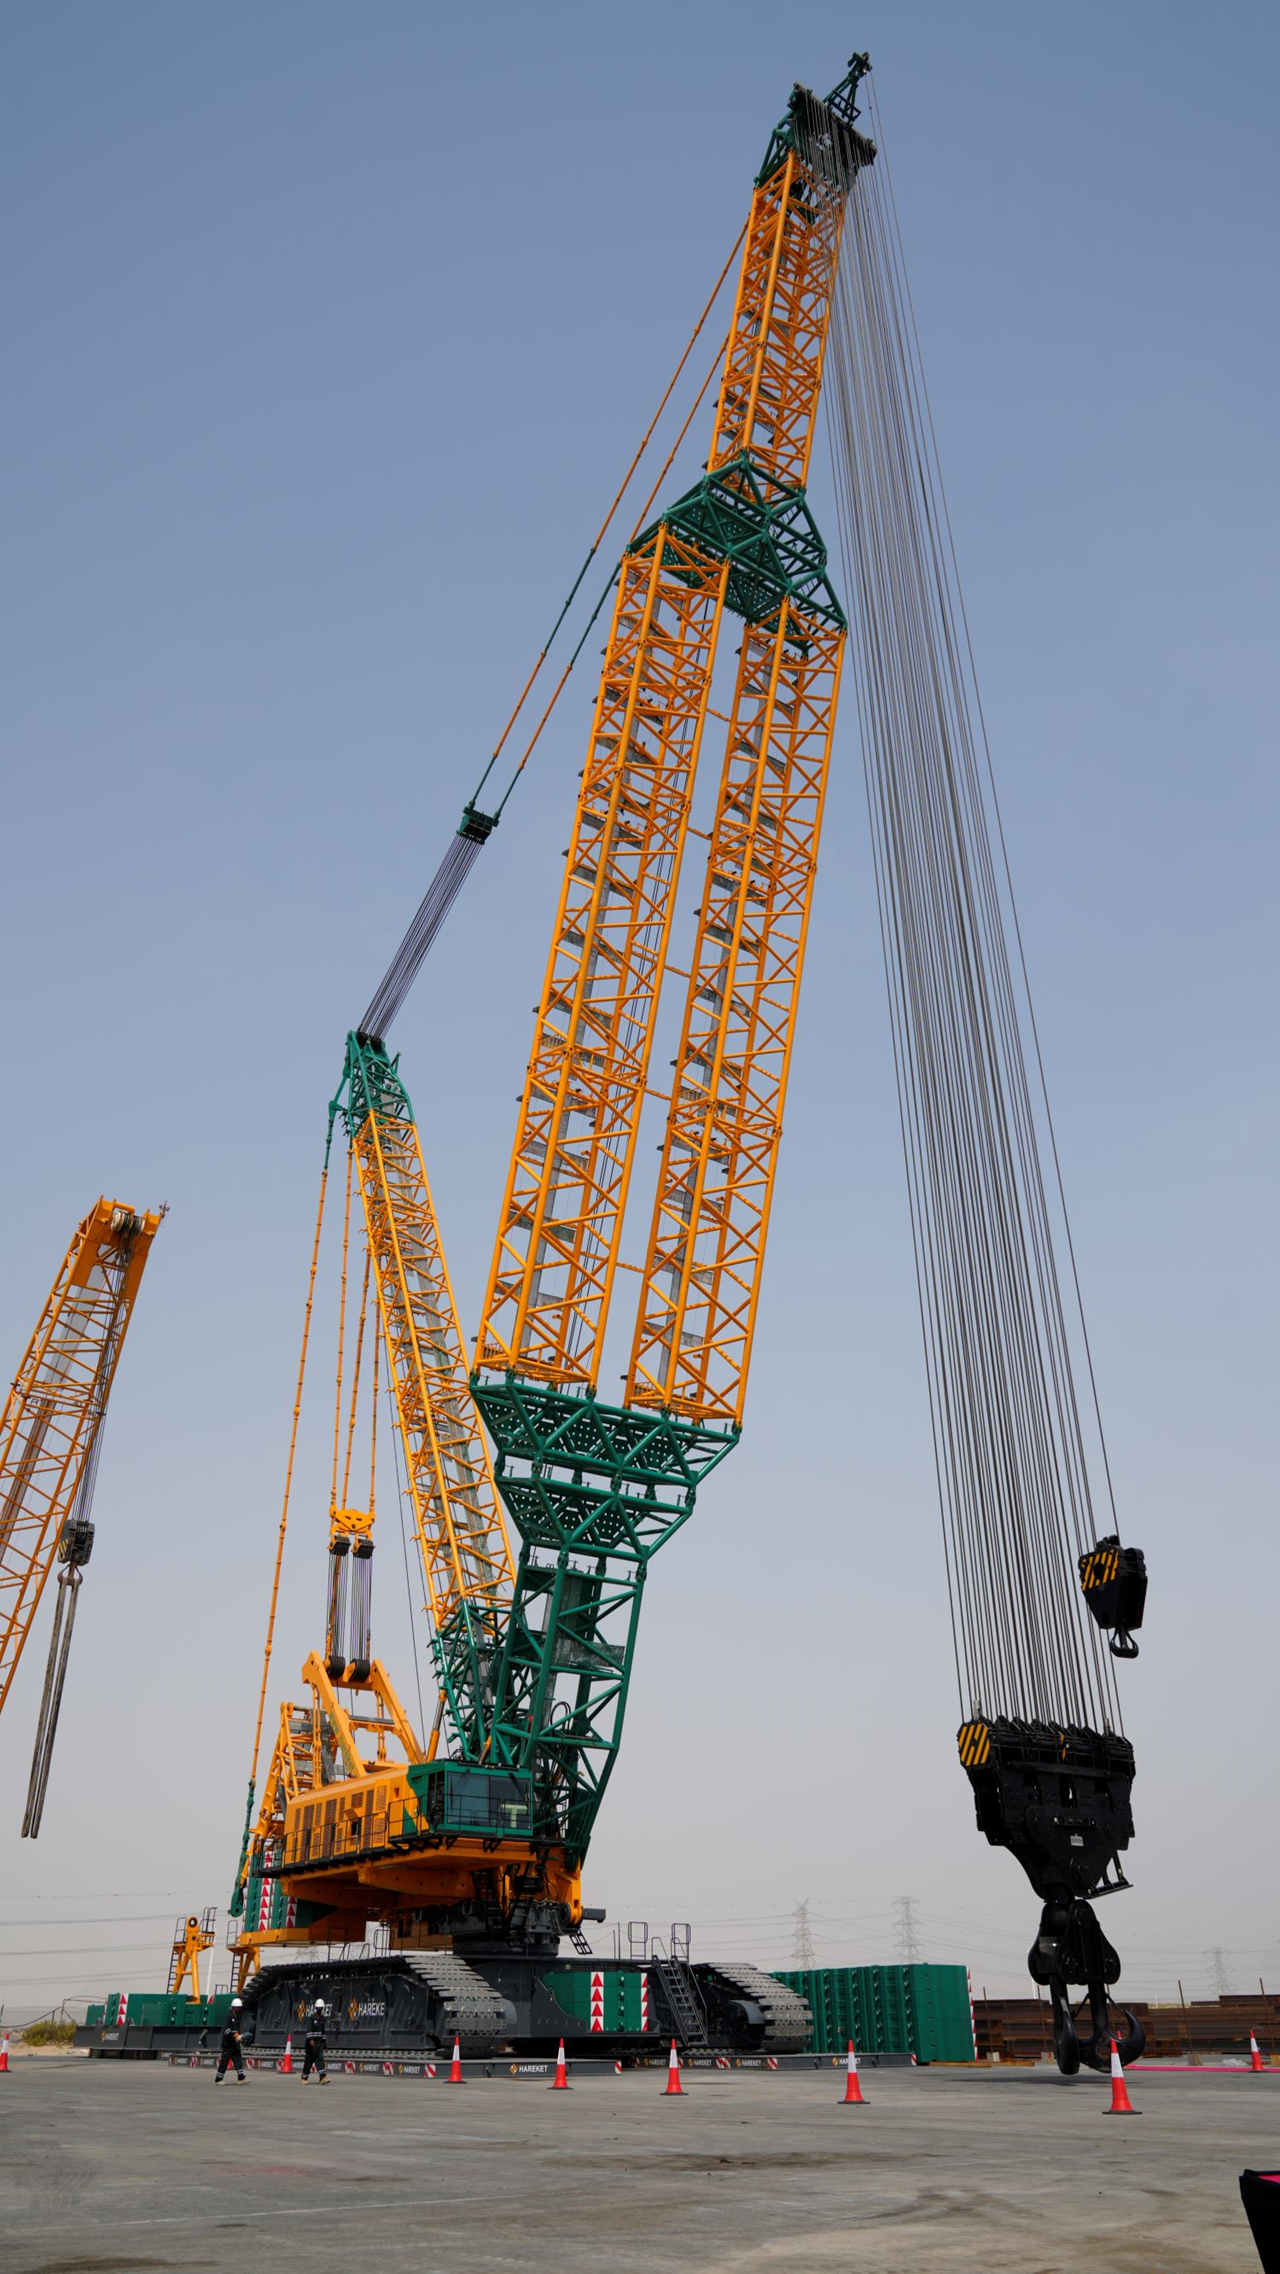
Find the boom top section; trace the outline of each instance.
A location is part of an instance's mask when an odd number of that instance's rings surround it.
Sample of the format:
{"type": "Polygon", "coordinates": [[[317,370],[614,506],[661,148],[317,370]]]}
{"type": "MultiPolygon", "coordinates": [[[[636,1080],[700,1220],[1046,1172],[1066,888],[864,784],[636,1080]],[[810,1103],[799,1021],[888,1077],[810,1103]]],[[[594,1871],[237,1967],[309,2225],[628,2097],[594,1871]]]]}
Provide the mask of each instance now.
{"type": "Polygon", "coordinates": [[[805,495],[848,189],[875,150],[852,126],[865,59],[859,57],[827,102],[798,88],[754,189],[705,478],[636,537],[623,562],[475,1358],[478,1370],[595,1394],[616,1272],[656,1020],[723,612],[748,624],[725,749],[719,812],[707,864],[674,1082],[662,1084],[669,1114],[626,1399],[668,1406],[696,1422],[740,1424],[846,625],[805,495]]]}

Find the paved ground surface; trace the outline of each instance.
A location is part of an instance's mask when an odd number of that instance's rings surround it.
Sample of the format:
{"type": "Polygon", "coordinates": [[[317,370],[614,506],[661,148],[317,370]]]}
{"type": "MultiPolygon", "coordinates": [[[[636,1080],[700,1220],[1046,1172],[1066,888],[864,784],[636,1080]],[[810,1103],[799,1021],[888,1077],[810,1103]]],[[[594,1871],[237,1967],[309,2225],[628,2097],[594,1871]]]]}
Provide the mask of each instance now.
{"type": "Polygon", "coordinates": [[[337,2076],[326,2089],[265,2073],[215,2088],[208,2072],[69,2059],[18,2064],[0,2083],[0,2265],[6,2274],[142,2274],[148,2269],[385,2268],[389,2274],[587,2274],[846,2274],[1135,2274],[1259,2274],[1236,2188],[1240,2168],[1280,2166],[1280,2077],[1133,2075],[1137,2120],[1106,2119],[1107,2085],[1090,2077],[1066,2086],[1048,2071],[886,2072],[866,2076],[867,2108],[840,2109],[837,2077],[694,2076],[682,2101],[663,2101],[655,2073],[580,2079],[570,2098],[533,2083],[447,2084],[337,2076]]]}

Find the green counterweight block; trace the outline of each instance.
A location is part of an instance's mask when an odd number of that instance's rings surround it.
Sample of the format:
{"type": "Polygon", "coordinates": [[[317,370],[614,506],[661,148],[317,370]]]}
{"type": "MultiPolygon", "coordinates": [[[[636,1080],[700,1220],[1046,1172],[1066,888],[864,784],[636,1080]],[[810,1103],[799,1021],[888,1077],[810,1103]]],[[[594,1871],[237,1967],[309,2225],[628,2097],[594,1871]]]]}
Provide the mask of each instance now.
{"type": "Polygon", "coordinates": [[[843,2054],[851,2037],[859,2053],[912,2053],[918,2061],[968,2062],[976,2059],[967,1969],[961,1965],[831,1967],[777,1972],[776,1978],[808,2000],[813,2017],[813,2051],[843,2054]]]}

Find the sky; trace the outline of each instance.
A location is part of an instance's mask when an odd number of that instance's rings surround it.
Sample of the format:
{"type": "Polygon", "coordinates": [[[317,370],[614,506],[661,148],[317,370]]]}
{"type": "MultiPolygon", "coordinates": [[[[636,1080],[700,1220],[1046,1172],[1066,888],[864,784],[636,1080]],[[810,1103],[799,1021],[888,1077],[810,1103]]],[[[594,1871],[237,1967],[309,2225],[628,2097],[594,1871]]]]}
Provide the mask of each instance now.
{"type": "MultiPolygon", "coordinates": [[[[163,1981],[174,1914],[227,1899],[239,1842],[320,1154],[344,1044],[435,864],[739,228],[768,135],[794,79],[831,86],[854,46],[871,51],[1023,925],[1122,1521],[1152,1572],[1141,1659],[1121,1675],[1138,1768],[1130,1893],[1106,1910],[1135,1997],[1280,1985],[1275,1747],[1276,1413],[1276,290],[1273,144],[1280,19],[1252,1],[1052,5],[654,0],[645,10],[378,3],[0,5],[4,812],[0,976],[11,1055],[0,1347],[16,1365],[74,1225],[99,1192],[167,1206],[117,1379],[44,1832],[18,1838],[47,1635],[48,1599],[5,1712],[0,1762],[0,1999],[5,2015],[163,1981]]],[[[953,1743],[958,1711],[853,706],[840,726],[744,1437],[650,1577],[624,1744],[583,1885],[614,1923],[692,1921],[695,1953],[787,1964],[803,1899],[821,1962],[892,1961],[901,1894],[913,1895],[922,1956],[970,1965],[975,1988],[1018,1995],[1039,1907],[1015,1863],[980,1840],[953,1743]]],[[[475,1328],[592,697],[593,642],[396,1029],[468,1332],[475,1328]]],[[[290,1693],[322,1612],[326,1500],[323,1387],[306,1405],[271,1699],[290,1693]]],[[[393,1534],[377,1601],[380,1647],[411,1693],[409,1624],[393,1534]]],[[[824,442],[811,500],[835,547],[824,442]]]]}

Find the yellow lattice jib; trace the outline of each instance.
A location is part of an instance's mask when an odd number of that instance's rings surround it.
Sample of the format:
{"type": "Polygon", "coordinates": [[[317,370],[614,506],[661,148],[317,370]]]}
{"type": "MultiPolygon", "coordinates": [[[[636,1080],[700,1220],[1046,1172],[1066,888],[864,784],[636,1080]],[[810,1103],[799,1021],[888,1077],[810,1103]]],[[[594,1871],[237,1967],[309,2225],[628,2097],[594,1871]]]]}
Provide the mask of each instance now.
{"type": "Polygon", "coordinates": [[[594,1384],[632,1162],[725,582],[726,569],[661,527],[648,545],[623,563],[589,750],[564,877],[484,1315],[477,1361],[566,1386],[594,1384]]]}
{"type": "Polygon", "coordinates": [[[471,1399],[466,1356],[415,1125],[408,1115],[369,1111],[352,1137],[385,1343],[391,1366],[414,1521],[426,1576],[431,1614],[438,1631],[447,1627],[462,1602],[495,1617],[513,1592],[513,1561],[486,1446],[471,1399]]]}
{"type": "Polygon", "coordinates": [[[807,479],[829,325],[832,285],[844,216],[844,197],[838,190],[811,175],[795,151],[754,193],[709,461],[710,472],[746,451],[755,465],[789,486],[803,486],[807,479]]]}
{"type": "Polygon", "coordinates": [[[626,1396],[694,1418],[740,1424],[801,980],[844,641],[843,631],[784,607],[776,628],[746,627],[709,851],[626,1396]]]}

